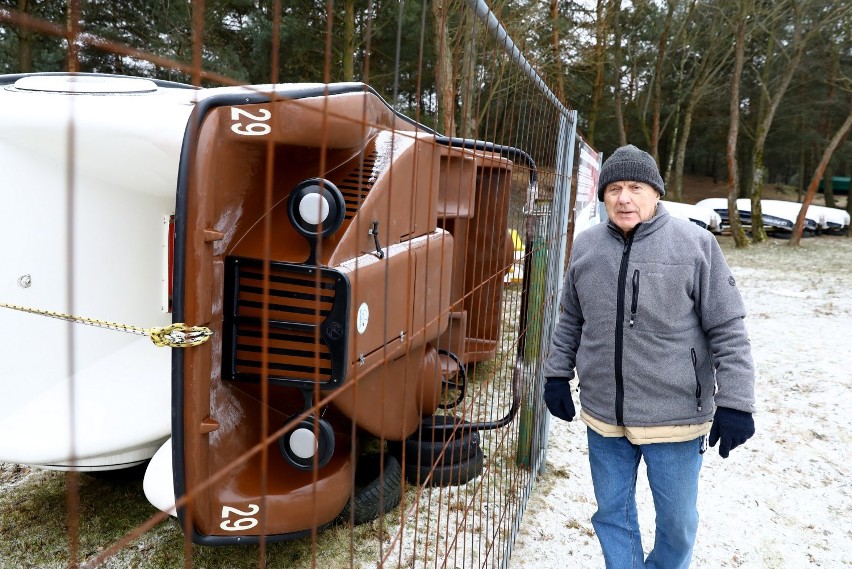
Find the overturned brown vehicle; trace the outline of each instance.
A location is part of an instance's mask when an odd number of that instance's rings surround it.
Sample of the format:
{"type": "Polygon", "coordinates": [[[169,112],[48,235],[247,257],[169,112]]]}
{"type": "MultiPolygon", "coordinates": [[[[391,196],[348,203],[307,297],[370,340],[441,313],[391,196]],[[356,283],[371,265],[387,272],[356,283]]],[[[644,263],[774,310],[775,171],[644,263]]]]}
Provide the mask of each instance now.
{"type": "MultiPolygon", "coordinates": [[[[508,215],[512,169],[521,164],[534,180],[533,162],[519,149],[475,141],[442,137],[394,112],[373,90],[361,84],[281,86],[264,92],[237,91],[201,100],[190,118],[181,158],[175,219],[174,321],[206,326],[215,332],[210,341],[190,349],[173,351],[173,467],[178,513],[198,544],[255,543],[259,539],[291,539],[342,518],[359,522],[396,505],[400,490],[389,487],[380,511],[359,502],[356,472],[368,472],[375,455],[384,459],[384,478],[398,461],[384,448],[403,449],[406,439],[452,436],[460,421],[436,411],[446,407],[442,393],[449,385],[457,390],[466,364],[492,358],[497,350],[504,277],[514,258],[508,215]],[[379,454],[367,452],[370,439],[380,441],[379,454]]],[[[452,477],[436,483],[463,483],[482,471],[482,449],[476,448],[456,464],[452,477]]],[[[466,432],[455,432],[475,446],[477,429],[498,427],[512,418],[470,425],[466,432]]],[[[421,465],[432,465],[432,454],[421,465]]]]}

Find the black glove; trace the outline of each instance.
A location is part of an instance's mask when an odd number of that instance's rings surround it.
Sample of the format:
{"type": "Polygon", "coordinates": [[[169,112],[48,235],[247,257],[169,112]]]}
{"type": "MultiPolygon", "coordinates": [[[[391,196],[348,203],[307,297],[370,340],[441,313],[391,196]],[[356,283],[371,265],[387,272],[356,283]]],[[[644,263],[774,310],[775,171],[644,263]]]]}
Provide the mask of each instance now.
{"type": "Polygon", "coordinates": [[[754,435],[755,431],[754,421],[751,413],[724,407],[718,407],[715,414],[709,437],[709,444],[712,448],[720,440],[719,453],[722,458],[727,458],[730,451],[742,444],[754,435]]]}
{"type": "Polygon", "coordinates": [[[552,377],[546,379],[546,383],[544,389],[544,397],[546,405],[551,414],[563,420],[570,422],[576,414],[570,387],[569,379],[561,377],[552,377]]]}

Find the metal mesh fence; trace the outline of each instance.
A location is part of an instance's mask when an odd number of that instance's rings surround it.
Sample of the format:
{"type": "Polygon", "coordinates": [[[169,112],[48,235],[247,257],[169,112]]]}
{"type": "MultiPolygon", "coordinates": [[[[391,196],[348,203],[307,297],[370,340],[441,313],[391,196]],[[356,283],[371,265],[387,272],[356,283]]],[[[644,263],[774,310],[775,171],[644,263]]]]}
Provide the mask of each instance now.
{"type": "MultiPolygon", "coordinates": [[[[362,82],[331,82],[338,62],[333,8],[314,5],[310,17],[293,6],[259,3],[250,18],[268,23],[272,69],[263,85],[210,63],[212,18],[222,18],[222,6],[192,2],[183,51],[161,38],[96,34],[92,5],[69,3],[53,15],[0,7],[3,37],[66,43],[64,62],[41,71],[102,71],[98,74],[26,73],[2,76],[0,161],[10,180],[1,191],[12,221],[1,230],[6,243],[21,243],[3,265],[3,307],[4,333],[3,428],[3,450],[0,566],[208,567],[521,567],[511,559],[512,544],[545,454],[548,415],[542,404],[542,359],[555,319],[569,229],[576,115],[561,104],[484,1],[369,6],[357,27],[364,47],[354,52],[362,82]],[[301,18],[322,55],[309,83],[277,58],[288,40],[277,33],[286,19],[301,18]],[[103,67],[119,61],[127,76],[103,67]],[[189,331],[167,328],[176,322],[196,327],[189,331]],[[160,348],[140,336],[166,338],[160,348]],[[425,44],[441,45],[425,60],[425,44]]],[[[225,19],[232,32],[250,19],[225,19]]]]}

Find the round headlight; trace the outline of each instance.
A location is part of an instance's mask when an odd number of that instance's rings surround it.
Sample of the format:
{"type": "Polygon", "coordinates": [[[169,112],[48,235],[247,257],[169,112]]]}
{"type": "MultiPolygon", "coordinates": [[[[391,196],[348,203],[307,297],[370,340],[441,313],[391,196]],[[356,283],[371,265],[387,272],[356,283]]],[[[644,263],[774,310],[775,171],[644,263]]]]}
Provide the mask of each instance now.
{"type": "Polygon", "coordinates": [[[344,221],[345,211],[345,201],[341,192],[333,183],[328,180],[320,178],[312,178],[299,183],[291,192],[288,205],[288,216],[295,229],[303,236],[309,239],[326,238],[338,230],[344,221]]]}
{"type": "Polygon", "coordinates": [[[328,200],[319,193],[312,193],[304,196],[298,205],[300,217],[310,224],[317,226],[326,221],[329,213],[330,207],[328,200]]]}
{"type": "Polygon", "coordinates": [[[321,468],[327,465],[333,454],[335,445],[335,438],[333,429],[329,423],[323,419],[310,416],[301,421],[290,431],[281,436],[278,441],[279,449],[284,459],[292,466],[300,470],[307,471],[313,470],[314,467],[321,468]]]}

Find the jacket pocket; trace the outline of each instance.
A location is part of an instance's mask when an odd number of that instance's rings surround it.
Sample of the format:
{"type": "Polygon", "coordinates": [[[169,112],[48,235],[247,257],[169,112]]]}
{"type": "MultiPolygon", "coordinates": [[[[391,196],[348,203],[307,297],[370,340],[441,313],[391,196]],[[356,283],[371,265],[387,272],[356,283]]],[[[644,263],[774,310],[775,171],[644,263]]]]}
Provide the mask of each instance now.
{"type": "Polygon", "coordinates": [[[639,281],[640,271],[635,268],[632,279],[632,294],[631,311],[629,323],[629,327],[633,327],[636,319],[636,315],[638,307],[639,285],[639,281]]]}
{"type": "Polygon", "coordinates": [[[702,393],[702,389],[699,377],[697,362],[697,355],[695,349],[691,347],[691,356],[692,362],[695,378],[695,389],[696,409],[698,412],[702,411],[701,398],[702,393]]]}

